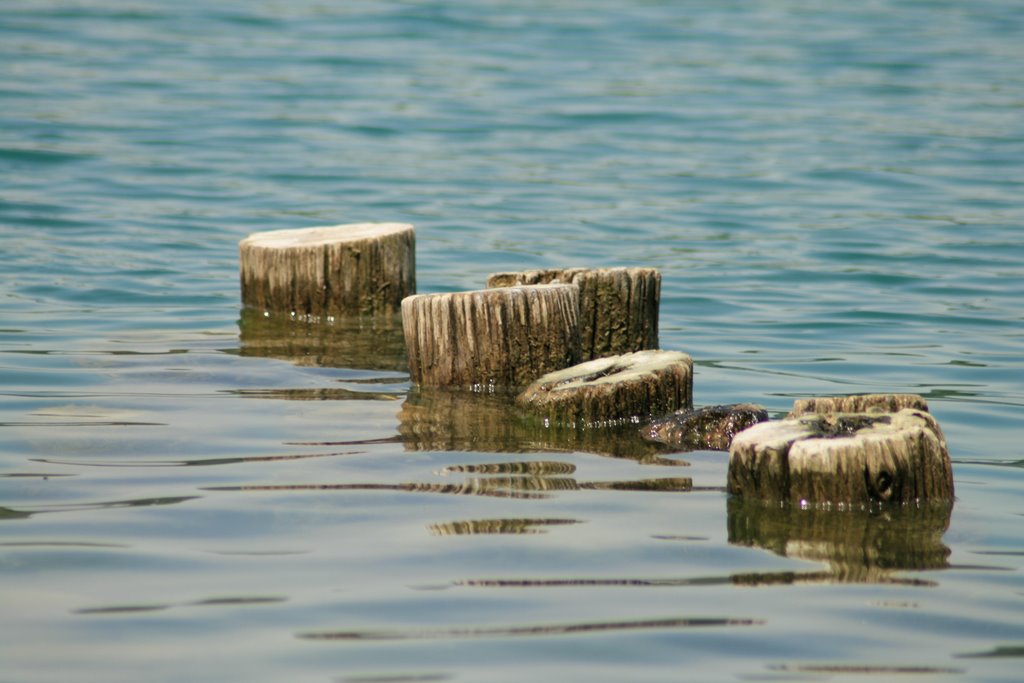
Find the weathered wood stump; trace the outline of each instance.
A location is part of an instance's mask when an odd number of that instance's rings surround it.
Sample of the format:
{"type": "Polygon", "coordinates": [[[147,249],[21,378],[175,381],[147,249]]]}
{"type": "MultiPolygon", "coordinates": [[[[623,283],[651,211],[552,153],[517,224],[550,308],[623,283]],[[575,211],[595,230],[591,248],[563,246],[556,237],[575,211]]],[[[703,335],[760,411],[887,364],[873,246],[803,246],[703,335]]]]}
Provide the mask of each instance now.
{"type": "Polygon", "coordinates": [[[894,413],[904,409],[913,409],[928,412],[927,402],[921,396],[912,394],[863,394],[856,395],[799,399],[795,401],[792,409],[786,418],[792,418],[807,414],[821,414],[875,412],[894,413]]]}
{"type": "Polygon", "coordinates": [[[586,360],[636,351],[658,348],[658,329],[661,277],[655,268],[630,268],[620,267],[595,269],[581,268],[552,269],[491,274],[486,282],[489,288],[536,284],[576,284],[580,290],[580,317],[581,359],[586,360]]]}
{"type": "Polygon", "coordinates": [[[545,375],[533,383],[516,398],[518,404],[543,417],[552,425],[587,428],[643,421],[654,415],[692,406],[692,359],[686,354],[678,352],[647,350],[592,360],[545,375]]]}
{"type": "Polygon", "coordinates": [[[307,319],[326,319],[343,316],[393,314],[398,312],[402,298],[415,293],[415,237],[412,225],[396,223],[364,223],[302,229],[270,231],[252,234],[239,243],[242,305],[260,310],[292,313],[307,319]]]}
{"type": "Polygon", "coordinates": [[[680,410],[671,415],[655,419],[639,431],[646,438],[684,450],[713,450],[728,451],[734,436],[752,425],[767,421],[769,417],[767,411],[761,406],[748,403],[708,406],[693,410],[687,409],[680,410]]]}
{"type": "Polygon", "coordinates": [[[738,434],[731,444],[727,486],[729,492],[745,497],[789,502],[799,505],[869,504],[875,502],[911,503],[926,500],[953,500],[953,482],[951,465],[945,441],[935,419],[927,412],[907,409],[896,413],[838,413],[827,415],[810,414],[796,418],[758,424],[738,434]]]}
{"type": "Polygon", "coordinates": [[[415,384],[437,387],[470,387],[482,390],[520,388],[545,373],[571,365],[579,361],[578,288],[570,284],[514,287],[467,292],[410,296],[402,301],[402,317],[411,379],[415,384]]]}

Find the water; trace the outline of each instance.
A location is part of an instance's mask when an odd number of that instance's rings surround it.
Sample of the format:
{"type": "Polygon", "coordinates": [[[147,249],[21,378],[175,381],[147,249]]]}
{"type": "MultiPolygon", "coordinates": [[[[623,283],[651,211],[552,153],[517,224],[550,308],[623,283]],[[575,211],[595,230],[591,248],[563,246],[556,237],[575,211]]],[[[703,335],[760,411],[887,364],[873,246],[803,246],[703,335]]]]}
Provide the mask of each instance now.
{"type": "Polygon", "coordinates": [[[1024,643],[1024,478],[1021,419],[1024,402],[1024,40],[1024,8],[1008,0],[881,0],[853,5],[799,0],[708,4],[648,1],[252,2],[4,0],[0,12],[0,675],[3,681],[212,680],[289,681],[754,680],[1017,680],[1024,643]],[[403,415],[418,409],[390,333],[336,334],[239,324],[237,241],[252,231],[361,221],[402,221],[417,225],[420,292],[479,289],[489,272],[551,266],[656,265],[663,273],[661,346],[693,355],[697,404],[755,401],[779,415],[798,397],[880,390],[924,394],[949,439],[958,496],[954,509],[879,517],[788,517],[743,509],[722,492],[727,464],[721,452],[686,453],[687,466],[641,455],[613,458],[591,443],[531,450],[520,433],[483,439],[458,431],[459,405],[433,411],[439,441],[413,438],[403,415]]]}

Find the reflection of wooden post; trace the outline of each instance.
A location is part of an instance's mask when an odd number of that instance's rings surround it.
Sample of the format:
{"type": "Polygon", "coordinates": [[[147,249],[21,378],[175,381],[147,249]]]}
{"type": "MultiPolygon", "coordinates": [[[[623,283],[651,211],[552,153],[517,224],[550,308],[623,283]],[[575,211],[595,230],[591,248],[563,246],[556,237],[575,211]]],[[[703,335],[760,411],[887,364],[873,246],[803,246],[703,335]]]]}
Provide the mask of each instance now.
{"type": "Polygon", "coordinates": [[[728,492],[746,497],[789,502],[801,505],[865,504],[880,501],[908,503],[924,500],[953,500],[953,483],[951,465],[945,442],[936,421],[928,412],[907,409],[896,413],[838,413],[830,415],[812,415],[755,425],[736,435],[731,445],[728,478],[728,492]]]}
{"type": "Polygon", "coordinates": [[[578,289],[570,284],[505,288],[467,292],[410,296],[402,302],[402,315],[411,379],[415,384],[438,387],[473,387],[479,389],[518,388],[547,372],[571,365],[579,360],[578,305],[578,289]]]}
{"type": "MultiPolygon", "coordinates": [[[[613,429],[581,430],[555,426],[545,427],[541,421],[516,406],[510,395],[503,392],[476,392],[466,389],[414,387],[409,393],[398,415],[398,429],[405,449],[411,451],[538,452],[587,452],[614,457],[627,458],[650,464],[681,465],[680,461],[663,459],[661,455],[672,450],[660,444],[645,441],[633,425],[613,429]]],[[[488,474],[486,467],[478,466],[471,469],[452,470],[488,474]]],[[[544,475],[572,473],[544,471],[544,475]]]]}
{"type": "Polygon", "coordinates": [[[658,325],[661,276],[655,268],[619,268],[594,269],[582,268],[553,269],[491,274],[486,282],[488,288],[522,285],[562,283],[577,285],[580,289],[580,318],[581,358],[585,360],[642,350],[658,348],[658,325]]]}
{"type": "MultiPolygon", "coordinates": [[[[893,582],[893,573],[902,570],[925,570],[947,568],[950,549],[941,540],[949,525],[953,506],[951,501],[887,506],[883,515],[876,510],[819,510],[769,504],[732,497],[727,502],[728,540],[730,544],[765,548],[780,555],[829,564],[831,571],[824,575],[814,572],[806,576],[812,580],[835,582],[893,582]]],[[[759,583],[758,575],[748,575],[748,583],[759,583]]],[[[768,574],[764,580],[771,581],[778,575],[768,574]]],[[[792,580],[799,580],[799,573],[792,580]]]]}
{"type": "Polygon", "coordinates": [[[243,305],[262,311],[280,311],[311,318],[338,316],[391,314],[398,312],[402,298],[415,293],[415,239],[412,225],[393,223],[365,223],[256,233],[240,241],[241,287],[243,305]]]}
{"type": "Polygon", "coordinates": [[[282,314],[267,315],[255,309],[242,309],[239,322],[240,338],[240,355],[281,359],[303,366],[339,367],[406,372],[407,366],[401,322],[397,315],[385,316],[339,318],[332,322],[309,322],[304,319],[292,319],[290,315],[282,314]]]}
{"type": "Polygon", "coordinates": [[[519,404],[546,418],[555,425],[580,427],[606,426],[626,421],[636,422],[692,405],[692,360],[688,355],[678,352],[649,350],[596,359],[545,375],[529,386],[516,400],[519,404]]]}

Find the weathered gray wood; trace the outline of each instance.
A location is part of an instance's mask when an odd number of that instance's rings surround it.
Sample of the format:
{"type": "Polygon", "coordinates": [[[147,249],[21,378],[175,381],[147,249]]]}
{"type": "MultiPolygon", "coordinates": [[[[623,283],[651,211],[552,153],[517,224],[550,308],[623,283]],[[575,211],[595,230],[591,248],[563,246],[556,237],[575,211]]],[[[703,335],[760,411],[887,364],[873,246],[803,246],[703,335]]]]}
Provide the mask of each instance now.
{"type": "Polygon", "coordinates": [[[799,399],[795,401],[792,411],[786,417],[791,418],[807,414],[819,414],[877,412],[893,413],[907,408],[928,412],[927,402],[921,396],[912,394],[863,394],[855,395],[799,399]]]}
{"type": "Polygon", "coordinates": [[[343,316],[397,314],[402,298],[415,293],[415,235],[412,225],[396,223],[364,223],[254,233],[239,243],[242,305],[262,311],[293,313],[308,319],[326,319],[343,316]]]}
{"type": "Polygon", "coordinates": [[[735,435],[755,424],[767,421],[769,417],[767,412],[762,406],[746,403],[738,404],[707,406],[695,410],[687,409],[680,410],[671,415],[655,419],[640,429],[640,433],[646,438],[684,450],[713,450],[728,451],[735,435]]]}
{"type": "Polygon", "coordinates": [[[551,424],[581,428],[619,424],[625,421],[639,422],[676,409],[692,406],[692,359],[686,354],[678,352],[647,350],[592,360],[545,375],[526,388],[516,399],[518,404],[547,419],[551,424]]]}
{"type": "Polygon", "coordinates": [[[402,317],[411,379],[416,384],[434,387],[472,387],[484,390],[522,387],[545,373],[571,365],[579,360],[578,289],[570,284],[515,287],[465,292],[411,296],[402,301],[402,317]]]}
{"type": "Polygon", "coordinates": [[[842,504],[864,504],[878,501],[904,503],[926,500],[953,500],[953,482],[951,465],[945,441],[934,417],[924,411],[908,409],[895,413],[838,413],[827,415],[808,414],[797,418],[758,424],[738,434],[731,444],[727,486],[729,492],[746,497],[788,502],[799,505],[842,504]]]}
{"type": "Polygon", "coordinates": [[[580,289],[580,328],[582,361],[636,351],[658,348],[658,330],[661,276],[655,268],[631,268],[619,267],[594,269],[582,268],[551,269],[491,274],[486,282],[488,288],[534,284],[564,283],[577,285],[580,289]]]}

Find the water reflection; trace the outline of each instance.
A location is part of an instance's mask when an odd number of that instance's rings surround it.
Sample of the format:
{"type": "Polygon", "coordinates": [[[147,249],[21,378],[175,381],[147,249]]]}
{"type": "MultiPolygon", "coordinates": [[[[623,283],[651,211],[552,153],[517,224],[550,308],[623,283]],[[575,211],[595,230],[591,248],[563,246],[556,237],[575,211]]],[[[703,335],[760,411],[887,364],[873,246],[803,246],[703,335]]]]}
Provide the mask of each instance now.
{"type": "Polygon", "coordinates": [[[243,309],[238,323],[240,332],[240,355],[286,360],[302,366],[343,367],[377,370],[407,371],[405,346],[400,317],[396,316],[342,318],[329,320],[300,320],[277,314],[264,315],[261,311],[243,309]]]}
{"type": "Polygon", "coordinates": [[[275,596],[231,596],[204,599],[192,602],[164,604],[131,604],[106,606],[76,609],[73,613],[80,615],[112,615],[162,611],[177,607],[222,607],[264,605],[283,603],[287,598],[275,596]]]}
{"type": "Polygon", "coordinates": [[[686,462],[662,456],[673,451],[671,447],[643,440],[634,424],[584,430],[546,426],[543,421],[520,410],[515,405],[513,396],[500,392],[413,388],[401,408],[398,430],[408,451],[543,452],[585,452],[637,460],[645,464],[681,466],[686,462]]]}
{"type": "Polygon", "coordinates": [[[452,495],[473,495],[493,497],[529,499],[545,498],[553,491],[609,490],[657,492],[685,492],[694,490],[691,478],[659,478],[628,481],[580,482],[573,478],[564,477],[503,476],[491,477],[469,478],[460,483],[409,482],[405,483],[286,484],[261,485],[220,486],[202,487],[206,491],[242,492],[321,491],[402,491],[416,493],[432,493],[452,495]]]}
{"type": "Polygon", "coordinates": [[[546,533],[545,527],[578,524],[583,520],[569,519],[547,519],[507,518],[505,519],[485,519],[456,521],[429,525],[428,529],[433,535],[442,536],[493,534],[533,534],[546,533]]]}
{"type": "MultiPolygon", "coordinates": [[[[878,583],[900,581],[892,574],[906,570],[927,570],[947,568],[950,551],[941,538],[949,526],[952,504],[928,504],[853,511],[802,509],[791,507],[770,507],[761,503],[730,498],[727,504],[728,542],[737,545],[764,548],[783,556],[827,563],[830,569],[820,578],[831,582],[878,583]]],[[[750,576],[751,583],[761,583],[757,576],[750,576]]]]}
{"type": "Polygon", "coordinates": [[[85,511],[90,510],[132,507],[141,507],[171,505],[196,499],[200,496],[177,496],[175,497],[158,497],[90,503],[80,503],[58,504],[46,507],[41,506],[37,507],[33,506],[18,510],[0,507],[0,520],[17,519],[26,519],[34,515],[47,513],[85,511]]]}
{"type": "Polygon", "coordinates": [[[625,621],[593,622],[497,627],[424,629],[420,630],[344,631],[327,631],[302,633],[297,637],[312,640],[359,641],[374,640],[463,639],[467,638],[528,637],[579,634],[598,632],[636,630],[750,626],[763,624],[762,620],[701,617],[697,618],[677,618],[625,621]]]}

